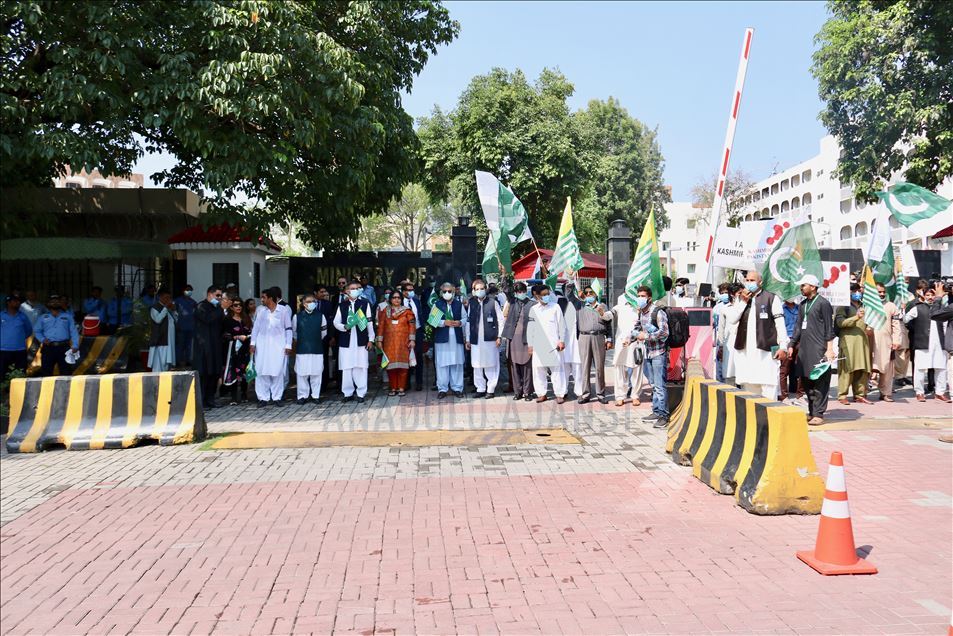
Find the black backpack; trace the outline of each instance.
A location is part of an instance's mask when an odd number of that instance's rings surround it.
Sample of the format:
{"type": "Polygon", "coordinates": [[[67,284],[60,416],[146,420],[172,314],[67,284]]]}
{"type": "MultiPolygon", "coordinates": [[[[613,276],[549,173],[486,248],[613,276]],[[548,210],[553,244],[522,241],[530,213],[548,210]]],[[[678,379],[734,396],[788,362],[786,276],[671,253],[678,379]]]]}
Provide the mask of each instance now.
{"type": "MultiPolygon", "coordinates": [[[[687,312],[683,308],[675,307],[664,308],[668,321],[668,326],[669,334],[665,344],[670,348],[677,348],[685,346],[689,338],[689,320],[687,312]]],[[[652,321],[657,327],[657,312],[664,310],[661,308],[656,308],[653,313],[652,321]]]]}

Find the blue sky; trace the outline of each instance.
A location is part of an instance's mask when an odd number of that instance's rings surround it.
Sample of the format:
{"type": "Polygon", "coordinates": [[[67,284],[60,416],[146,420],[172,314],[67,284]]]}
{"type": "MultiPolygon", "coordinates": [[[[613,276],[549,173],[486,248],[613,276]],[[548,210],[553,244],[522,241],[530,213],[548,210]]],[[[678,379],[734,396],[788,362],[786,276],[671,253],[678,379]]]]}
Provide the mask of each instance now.
{"type": "MultiPolygon", "coordinates": [[[[428,114],[435,104],[451,110],[471,78],[495,67],[520,68],[533,80],[544,67],[558,67],[576,87],[569,106],[574,110],[584,107],[589,100],[615,96],[630,113],[652,128],[658,126],[661,148],[666,161],[665,182],[673,186],[674,200],[689,200],[691,185],[717,171],[744,28],[756,28],[730,167],[745,169],[757,180],[816,154],[820,137],[827,133],[817,118],[821,105],[810,69],[814,36],[826,19],[826,8],[819,2],[538,2],[447,2],[451,15],[462,24],[459,38],[433,56],[404,100],[404,108],[415,117],[428,114]]],[[[150,172],[168,161],[154,156],[140,161],[140,170],[150,172]]]]}

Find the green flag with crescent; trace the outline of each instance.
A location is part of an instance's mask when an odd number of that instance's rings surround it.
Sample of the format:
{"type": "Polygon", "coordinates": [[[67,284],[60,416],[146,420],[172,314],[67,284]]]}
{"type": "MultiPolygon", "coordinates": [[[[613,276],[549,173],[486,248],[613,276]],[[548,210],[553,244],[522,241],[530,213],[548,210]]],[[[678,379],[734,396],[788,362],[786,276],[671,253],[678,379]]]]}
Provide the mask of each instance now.
{"type": "Polygon", "coordinates": [[[762,288],[777,295],[786,301],[800,294],[800,282],[809,274],[816,276],[819,281],[824,279],[823,267],[811,224],[810,222],[804,222],[791,228],[786,232],[770,254],[763,267],[762,276],[762,288]]]}

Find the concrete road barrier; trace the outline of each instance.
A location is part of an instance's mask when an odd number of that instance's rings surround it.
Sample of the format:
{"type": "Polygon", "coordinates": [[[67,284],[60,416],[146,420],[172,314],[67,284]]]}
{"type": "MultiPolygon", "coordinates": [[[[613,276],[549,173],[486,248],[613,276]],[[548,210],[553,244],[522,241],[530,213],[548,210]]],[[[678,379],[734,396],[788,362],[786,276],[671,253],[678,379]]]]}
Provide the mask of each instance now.
{"type": "Polygon", "coordinates": [[[818,471],[811,451],[805,413],[797,408],[780,404],[704,377],[700,364],[689,361],[684,398],[671,417],[666,448],[677,464],[691,465],[696,478],[722,494],[734,494],[740,506],[754,514],[817,514],[820,510],[824,493],[824,482],[818,471]]]}
{"type": "Polygon", "coordinates": [[[198,398],[198,382],[193,372],[153,373],[65,376],[41,378],[20,378],[12,380],[10,390],[10,433],[6,441],[7,450],[12,453],[27,453],[38,452],[54,446],[62,446],[69,450],[106,449],[127,448],[150,439],[162,445],[182,444],[203,440],[207,434],[204,415],[198,398]]]}
{"type": "MultiPolygon", "coordinates": [[[[80,358],[73,371],[72,375],[123,373],[128,367],[128,355],[125,350],[128,339],[124,336],[112,336],[81,337],[79,351],[80,358]]],[[[32,376],[40,374],[42,351],[39,343],[31,337],[28,344],[28,360],[27,375],[32,376]]]]}

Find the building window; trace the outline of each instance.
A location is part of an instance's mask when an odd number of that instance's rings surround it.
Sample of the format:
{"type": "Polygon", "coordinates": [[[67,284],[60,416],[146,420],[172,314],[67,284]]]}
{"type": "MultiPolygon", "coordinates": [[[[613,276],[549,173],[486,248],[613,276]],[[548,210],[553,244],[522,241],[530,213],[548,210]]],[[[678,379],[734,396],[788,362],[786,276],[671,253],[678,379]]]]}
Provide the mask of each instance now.
{"type": "Polygon", "coordinates": [[[77,182],[73,181],[67,181],[64,185],[65,188],[70,189],[74,189],[78,190],[82,188],[81,184],[77,182]]]}
{"type": "Polygon", "coordinates": [[[253,265],[253,297],[257,298],[260,297],[261,291],[260,287],[261,283],[261,267],[260,263],[256,262],[253,265]]]}
{"type": "Polygon", "coordinates": [[[798,175],[794,175],[791,179],[791,186],[792,188],[796,187],[800,185],[800,178],[798,175]]]}
{"type": "Polygon", "coordinates": [[[791,202],[791,207],[792,209],[796,209],[800,207],[800,198],[798,197],[794,197],[791,202]]]}
{"type": "Polygon", "coordinates": [[[670,242],[664,242],[663,240],[662,245],[662,249],[665,250],[669,250],[671,245],[670,242]]]}
{"type": "Polygon", "coordinates": [[[239,264],[234,263],[212,263],[212,284],[224,290],[225,287],[230,284],[237,284],[239,277],[239,264]]]}
{"type": "Polygon", "coordinates": [[[812,197],[810,193],[805,193],[802,198],[801,204],[805,206],[810,205],[812,201],[812,197]]]}
{"type": "Polygon", "coordinates": [[[889,222],[890,228],[894,229],[900,227],[900,225],[896,218],[892,215],[890,215],[889,220],[889,222]]]}
{"type": "Polygon", "coordinates": [[[855,226],[854,233],[855,237],[859,237],[866,236],[867,232],[867,226],[866,222],[860,222],[855,226]]]}
{"type": "Polygon", "coordinates": [[[850,226],[845,226],[841,228],[840,235],[840,240],[850,240],[852,237],[852,231],[850,226]]]}
{"type": "MultiPolygon", "coordinates": [[[[806,183],[811,181],[812,176],[811,171],[812,170],[807,170],[802,173],[801,178],[802,182],[806,183]]],[[[822,172],[817,173],[822,175],[822,172]]]]}
{"type": "Polygon", "coordinates": [[[784,201],[781,205],[781,210],[779,211],[783,212],[781,213],[788,212],[790,208],[790,205],[788,201],[784,201]]]}
{"type": "Polygon", "coordinates": [[[775,195],[779,193],[779,185],[776,183],[771,186],[771,195],[775,195]]]}
{"type": "Polygon", "coordinates": [[[781,182],[780,186],[780,190],[783,192],[789,189],[789,181],[786,179],[781,182]]]}
{"type": "Polygon", "coordinates": [[[687,273],[690,274],[694,274],[696,271],[696,265],[694,264],[687,264],[687,273]]]}

